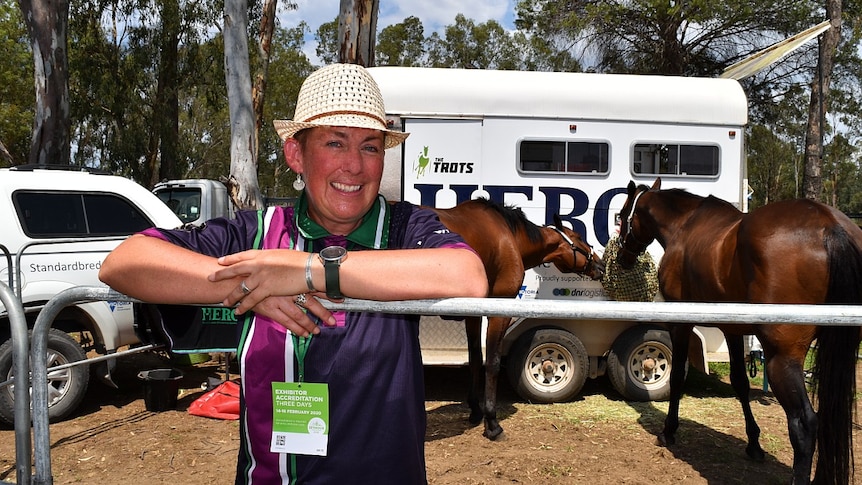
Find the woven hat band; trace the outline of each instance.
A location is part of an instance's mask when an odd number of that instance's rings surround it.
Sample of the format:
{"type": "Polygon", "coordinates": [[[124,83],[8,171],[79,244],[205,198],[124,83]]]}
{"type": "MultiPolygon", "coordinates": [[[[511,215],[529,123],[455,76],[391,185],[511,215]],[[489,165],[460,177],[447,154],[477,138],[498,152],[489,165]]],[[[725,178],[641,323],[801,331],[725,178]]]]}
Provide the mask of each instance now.
{"type": "Polygon", "coordinates": [[[309,117],[302,121],[306,123],[309,123],[322,118],[331,116],[348,115],[352,115],[366,117],[378,122],[383,126],[381,127],[386,127],[386,121],[380,117],[364,112],[349,110],[341,110],[339,111],[332,111],[324,113],[320,113],[309,117]]]}

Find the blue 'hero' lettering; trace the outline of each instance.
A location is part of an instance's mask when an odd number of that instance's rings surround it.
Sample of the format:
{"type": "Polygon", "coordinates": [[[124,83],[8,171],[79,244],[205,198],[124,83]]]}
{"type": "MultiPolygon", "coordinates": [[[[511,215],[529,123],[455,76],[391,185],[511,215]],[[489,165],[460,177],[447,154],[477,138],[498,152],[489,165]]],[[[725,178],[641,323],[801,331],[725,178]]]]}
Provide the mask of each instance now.
{"type": "MultiPolygon", "coordinates": [[[[568,221],[576,232],[588,238],[587,224],[579,218],[585,215],[590,206],[589,196],[582,190],[571,187],[559,187],[543,186],[537,188],[545,197],[545,224],[553,223],[553,216],[558,213],[563,221],[568,221]],[[574,209],[567,213],[560,213],[563,197],[571,198],[574,202],[574,209]]],[[[456,194],[456,204],[470,200],[476,191],[482,190],[488,193],[489,198],[503,204],[507,195],[511,194],[522,195],[532,202],[534,186],[501,186],[491,185],[481,186],[473,184],[451,184],[448,188],[456,194]]],[[[611,216],[610,209],[610,203],[615,196],[625,193],[625,187],[615,187],[603,192],[595,202],[592,225],[595,238],[602,246],[606,245],[610,238],[608,227],[611,216]]],[[[441,184],[417,184],[413,187],[420,192],[420,205],[435,206],[438,192],[443,191],[445,187],[441,184]]]]}

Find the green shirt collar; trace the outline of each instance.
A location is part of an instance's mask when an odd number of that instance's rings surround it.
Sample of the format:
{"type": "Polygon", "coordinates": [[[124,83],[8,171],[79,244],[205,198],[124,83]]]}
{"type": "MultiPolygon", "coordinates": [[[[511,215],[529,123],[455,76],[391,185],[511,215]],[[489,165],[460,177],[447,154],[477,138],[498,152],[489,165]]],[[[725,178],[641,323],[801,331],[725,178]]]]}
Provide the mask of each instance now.
{"type": "MultiPolygon", "coordinates": [[[[359,227],[346,236],[347,240],[365,248],[380,249],[387,248],[390,213],[390,206],[382,195],[378,195],[377,200],[370,210],[365,214],[359,227]]],[[[321,239],[331,235],[327,230],[312,220],[308,215],[308,204],[305,191],[303,192],[296,205],[294,215],[300,234],[307,240],[321,239]]]]}

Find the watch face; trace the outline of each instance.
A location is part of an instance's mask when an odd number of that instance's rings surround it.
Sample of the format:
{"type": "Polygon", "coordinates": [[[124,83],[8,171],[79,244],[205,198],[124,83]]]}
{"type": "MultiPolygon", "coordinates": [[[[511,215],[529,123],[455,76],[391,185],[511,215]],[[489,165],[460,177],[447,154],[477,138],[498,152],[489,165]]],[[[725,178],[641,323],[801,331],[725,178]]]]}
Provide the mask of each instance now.
{"type": "Polygon", "coordinates": [[[345,256],[347,252],[346,248],[338,246],[329,246],[320,251],[320,257],[326,261],[339,261],[345,256]]]}

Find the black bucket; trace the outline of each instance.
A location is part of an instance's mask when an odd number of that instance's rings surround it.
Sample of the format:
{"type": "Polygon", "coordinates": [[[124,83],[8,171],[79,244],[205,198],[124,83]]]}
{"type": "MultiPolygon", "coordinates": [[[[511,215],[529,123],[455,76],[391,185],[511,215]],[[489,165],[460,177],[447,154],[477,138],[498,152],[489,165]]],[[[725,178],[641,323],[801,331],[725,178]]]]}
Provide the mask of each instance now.
{"type": "Polygon", "coordinates": [[[176,369],[155,369],[141,372],[137,376],[144,381],[144,398],[146,409],[153,412],[158,412],[172,410],[176,409],[178,400],[179,386],[179,382],[183,376],[182,372],[176,369]]]}

